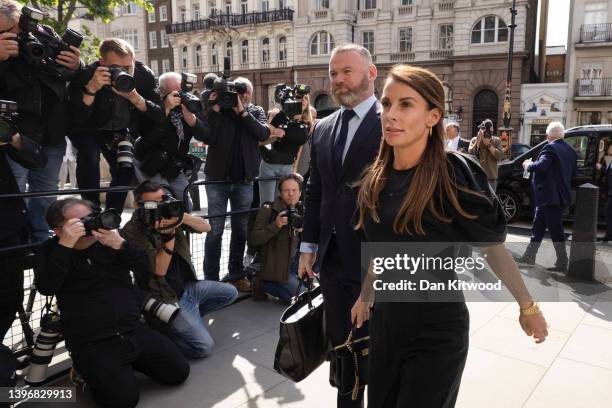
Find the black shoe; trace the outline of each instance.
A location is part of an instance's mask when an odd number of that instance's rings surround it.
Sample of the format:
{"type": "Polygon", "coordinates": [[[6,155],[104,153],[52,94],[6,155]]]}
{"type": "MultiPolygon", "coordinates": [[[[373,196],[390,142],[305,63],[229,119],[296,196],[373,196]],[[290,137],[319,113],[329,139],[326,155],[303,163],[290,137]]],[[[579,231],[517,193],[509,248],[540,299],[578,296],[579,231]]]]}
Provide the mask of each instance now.
{"type": "Polygon", "coordinates": [[[567,273],[568,268],[567,264],[563,264],[561,265],[557,265],[550,267],[546,268],[547,271],[556,272],[560,272],[567,273]]]}
{"type": "Polygon", "coordinates": [[[512,257],[514,258],[516,262],[529,265],[534,265],[535,263],[535,257],[533,257],[526,255],[524,255],[520,257],[512,257]]]}

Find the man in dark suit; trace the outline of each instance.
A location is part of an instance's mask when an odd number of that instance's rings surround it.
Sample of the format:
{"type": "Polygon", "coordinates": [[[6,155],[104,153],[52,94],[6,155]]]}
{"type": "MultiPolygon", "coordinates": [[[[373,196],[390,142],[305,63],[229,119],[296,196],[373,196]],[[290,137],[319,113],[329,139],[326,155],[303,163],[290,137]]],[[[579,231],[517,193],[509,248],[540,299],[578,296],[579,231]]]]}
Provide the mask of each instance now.
{"type": "Polygon", "coordinates": [[[551,236],[557,257],[555,265],[547,270],[566,272],[568,263],[562,219],[564,210],[571,205],[571,185],[577,169],[577,155],[573,148],[564,141],[564,126],[558,122],[551,122],[547,129],[547,137],[548,143],[543,149],[534,163],[529,159],[524,161],[523,165],[526,170],[532,173],[532,186],[536,203],[531,241],[522,257],[516,260],[520,262],[533,265],[541,242],[547,228],[551,236]]]}
{"type": "Polygon", "coordinates": [[[456,151],[466,153],[469,147],[470,141],[459,136],[460,127],[458,123],[454,121],[450,121],[445,125],[446,135],[446,150],[452,151],[456,151]]]}
{"type": "MultiPolygon", "coordinates": [[[[364,168],[374,160],[378,151],[382,134],[379,104],[374,95],[374,82],[377,76],[377,69],[372,63],[371,55],[365,48],[351,43],[334,49],[330,58],[329,73],[333,97],[342,107],[335,113],[318,122],[313,132],[312,143],[310,177],[306,192],[306,208],[298,274],[314,276],[313,267],[316,258],[320,271],[320,276],[326,307],[326,317],[327,331],[333,347],[346,341],[352,325],[350,311],[359,295],[361,283],[360,258],[360,241],[353,228],[352,217],[356,210],[357,191],[352,185],[358,180],[364,168]]],[[[355,402],[349,396],[338,395],[337,407],[363,407],[362,391],[355,402]]],[[[354,334],[354,338],[361,337],[367,334],[367,324],[354,334]]]]}

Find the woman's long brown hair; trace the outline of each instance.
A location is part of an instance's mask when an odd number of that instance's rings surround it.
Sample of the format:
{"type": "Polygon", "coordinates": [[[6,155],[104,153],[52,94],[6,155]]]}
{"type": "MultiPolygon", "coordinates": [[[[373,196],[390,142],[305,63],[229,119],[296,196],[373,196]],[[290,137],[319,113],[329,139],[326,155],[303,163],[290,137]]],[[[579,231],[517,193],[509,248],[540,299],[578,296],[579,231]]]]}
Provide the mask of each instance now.
{"type": "MultiPolygon", "coordinates": [[[[393,229],[396,234],[425,235],[422,223],[424,211],[428,210],[436,219],[448,224],[453,220],[444,211],[444,204],[449,203],[464,217],[472,219],[476,217],[463,210],[457,198],[457,189],[472,192],[456,185],[444,148],[445,132],[442,118],[433,128],[425,149],[417,166],[408,191],[393,224],[393,229]]],[[[358,196],[359,217],[356,229],[363,228],[366,212],[370,215],[375,222],[380,222],[379,211],[379,197],[385,186],[394,159],[393,148],[382,138],[377,158],[365,171],[357,185],[359,189],[358,196]]],[[[403,64],[393,66],[386,81],[394,80],[409,86],[419,93],[426,101],[431,109],[438,109],[444,113],[444,93],[442,83],[433,73],[425,69],[403,64]]]]}

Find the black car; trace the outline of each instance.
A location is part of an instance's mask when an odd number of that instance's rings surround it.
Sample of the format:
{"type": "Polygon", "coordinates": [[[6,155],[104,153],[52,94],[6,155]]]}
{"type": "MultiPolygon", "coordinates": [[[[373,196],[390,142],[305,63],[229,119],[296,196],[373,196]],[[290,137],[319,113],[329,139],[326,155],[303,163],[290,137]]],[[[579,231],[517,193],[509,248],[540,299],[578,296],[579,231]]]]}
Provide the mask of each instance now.
{"type": "Polygon", "coordinates": [[[511,146],[511,157],[513,158],[517,157],[530,150],[531,146],[525,144],[513,143],[511,146]]]}
{"type": "MultiPolygon", "coordinates": [[[[572,202],[575,203],[575,188],[585,183],[590,183],[600,187],[599,215],[601,219],[604,214],[603,210],[606,198],[606,187],[603,183],[602,170],[598,170],[596,164],[601,164],[604,168],[612,159],[612,148],[609,155],[608,151],[612,144],[612,125],[594,125],[576,127],[566,130],[564,140],[576,150],[578,156],[577,163],[577,174],[572,183],[573,190],[572,195],[572,202]]],[[[535,161],[546,142],[546,140],[515,158],[499,165],[497,193],[509,223],[521,217],[533,215],[533,195],[530,180],[523,177],[524,170],[521,163],[530,158],[535,161]]],[[[569,216],[573,217],[573,204],[569,212],[569,216]]]]}

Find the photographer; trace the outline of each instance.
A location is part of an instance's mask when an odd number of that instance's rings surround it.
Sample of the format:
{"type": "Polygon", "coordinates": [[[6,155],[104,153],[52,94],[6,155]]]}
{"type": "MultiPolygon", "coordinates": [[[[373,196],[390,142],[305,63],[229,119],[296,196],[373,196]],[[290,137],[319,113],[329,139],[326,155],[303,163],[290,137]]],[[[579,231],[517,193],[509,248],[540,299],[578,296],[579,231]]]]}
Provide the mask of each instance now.
{"type": "Polygon", "coordinates": [[[264,299],[266,293],[278,298],[287,303],[295,296],[298,287],[297,270],[297,265],[292,262],[297,251],[299,240],[298,234],[302,231],[303,219],[303,208],[300,202],[303,178],[299,174],[293,173],[280,178],[278,189],[279,193],[274,202],[265,202],[259,210],[252,230],[249,237],[249,241],[252,246],[260,247],[260,269],[253,283],[253,293],[255,299],[264,299]]]}
{"type": "MultiPolygon", "coordinates": [[[[24,7],[14,0],[0,0],[0,98],[17,102],[19,111],[19,116],[17,126],[20,133],[30,138],[42,146],[42,153],[48,157],[46,165],[33,170],[24,167],[9,158],[9,162],[20,190],[25,191],[27,183],[30,192],[57,190],[59,172],[66,146],[64,138],[69,129],[66,85],[78,72],[81,66],[79,49],[73,46],[59,52],[56,57],[50,56],[39,60],[24,52],[25,44],[36,45],[38,38],[44,36],[56,42],[61,42],[58,35],[49,27],[37,23],[36,17],[40,17],[36,10],[24,7]],[[34,28],[32,35],[27,28],[34,28]],[[35,10],[33,14],[28,10],[35,10]]],[[[49,204],[54,201],[56,197],[42,197],[29,200],[28,205],[32,228],[32,241],[45,241],[49,236],[49,227],[45,221],[45,211],[49,204]]],[[[42,43],[38,46],[47,51],[51,48],[42,43]]]]}
{"type": "Polygon", "coordinates": [[[485,119],[479,126],[479,131],[476,137],[471,139],[468,149],[468,153],[477,157],[487,176],[489,184],[494,191],[496,191],[498,171],[498,163],[503,157],[501,141],[499,137],[494,136],[494,131],[493,122],[489,119],[485,119]]]}
{"type": "MultiPolygon", "coordinates": [[[[23,304],[24,262],[24,251],[15,251],[13,252],[0,252],[3,266],[0,276],[0,340],[4,338],[11,327],[20,304],[23,304]]],[[[10,142],[0,141],[0,194],[19,193],[19,189],[8,162],[9,158],[18,163],[25,168],[32,169],[44,167],[46,158],[37,143],[17,133],[12,135],[1,135],[7,137],[10,142]]],[[[24,200],[19,198],[9,199],[0,198],[0,244],[0,249],[8,247],[27,243],[29,238],[28,216],[24,200]]],[[[17,364],[12,353],[4,346],[0,344],[0,387],[14,386],[14,373],[17,364]]]]}
{"type": "MultiPolygon", "coordinates": [[[[205,168],[206,180],[227,181],[223,183],[206,185],[206,192],[208,200],[208,214],[224,214],[227,210],[227,203],[230,202],[232,211],[244,211],[249,209],[253,199],[253,186],[252,181],[258,174],[260,157],[257,144],[268,139],[270,133],[266,123],[266,115],[262,108],[251,103],[253,88],[249,80],[244,78],[238,78],[234,81],[237,95],[232,94],[233,90],[222,91],[224,78],[220,78],[215,83],[215,91],[210,94],[208,103],[212,106],[207,118],[208,126],[205,134],[200,140],[209,145],[205,168]],[[226,102],[236,98],[235,106],[228,108],[226,102]]],[[[244,215],[236,215],[231,217],[232,233],[230,246],[229,267],[230,280],[241,291],[250,292],[250,284],[246,278],[240,278],[243,274],[243,259],[247,234],[248,217],[244,215]]],[[[207,280],[219,280],[219,264],[225,220],[223,216],[211,219],[212,230],[207,234],[205,244],[204,273],[207,280]]]]}
{"type": "Polygon", "coordinates": [[[219,309],[233,302],[237,296],[237,290],[231,284],[205,280],[198,280],[194,269],[186,231],[200,233],[210,231],[210,225],[203,218],[184,213],[168,214],[164,216],[161,207],[169,202],[179,203],[166,197],[167,193],[162,186],[147,180],[135,189],[135,199],[140,206],[120,233],[134,245],[144,249],[151,263],[154,275],[144,289],[151,291],[156,298],[166,303],[175,303],[178,298],[179,310],[177,317],[163,325],[159,319],[151,323],[176,344],[185,356],[191,358],[200,358],[208,356],[212,350],[214,342],[204,321],[204,315],[219,309]],[[154,207],[158,214],[153,214],[147,208],[154,207]]]}
{"type": "MultiPolygon", "coordinates": [[[[270,122],[271,136],[260,148],[262,160],[260,164],[259,177],[278,177],[290,174],[294,171],[294,165],[302,146],[306,143],[314,121],[311,114],[308,94],[300,94],[294,92],[295,101],[301,103],[299,112],[288,112],[293,115],[289,118],[285,108],[276,114],[270,122]]],[[[259,181],[260,203],[274,200],[277,182],[273,180],[259,181]]],[[[285,98],[274,98],[284,107],[285,98]]]]}
{"type": "Polygon", "coordinates": [[[92,215],[91,205],[87,201],[70,198],[54,202],[48,209],[47,221],[53,228],[55,236],[47,241],[43,248],[43,267],[36,273],[36,285],[41,294],[47,296],[56,295],[62,321],[62,331],[73,361],[74,367],[86,382],[97,402],[106,407],[134,407],[138,404],[139,392],[134,370],[139,371],[164,384],[176,385],[184,382],[189,373],[189,365],[173,343],[157,332],[151,329],[140,320],[142,299],[130,276],[131,269],[137,281],[147,280],[150,273],[150,264],[143,250],[131,244],[120,236],[116,229],[110,230],[94,227],[88,218],[92,215]]]}
{"type": "MultiPolygon", "coordinates": [[[[120,39],[111,38],[103,41],[99,49],[100,59],[85,68],[77,80],[73,81],[69,87],[70,100],[74,131],[71,135],[71,139],[77,151],[77,179],[79,187],[83,189],[100,188],[100,176],[99,163],[101,152],[109,165],[112,179],[110,186],[130,186],[134,175],[133,165],[133,143],[140,135],[161,124],[165,118],[160,97],[156,92],[155,76],[149,68],[134,59],[134,51],[128,43],[120,39]]],[[[106,208],[114,208],[122,213],[127,192],[108,193],[106,199],[106,208]]],[[[99,193],[84,193],[83,197],[93,202],[96,207],[100,207],[99,193]]]]}
{"type": "Polygon", "coordinates": [[[201,138],[205,132],[203,121],[194,114],[200,114],[201,106],[197,98],[184,101],[181,95],[186,95],[185,85],[181,74],[170,72],[162,74],[159,78],[159,88],[164,105],[165,121],[159,126],[151,129],[142,135],[136,144],[135,150],[137,159],[135,170],[138,181],[150,180],[155,183],[170,185],[173,191],[182,199],[182,195],[189,182],[188,178],[197,164],[188,153],[191,137],[201,138]],[[192,106],[185,106],[195,101],[198,109],[195,113],[188,109],[197,110],[192,106]]]}

